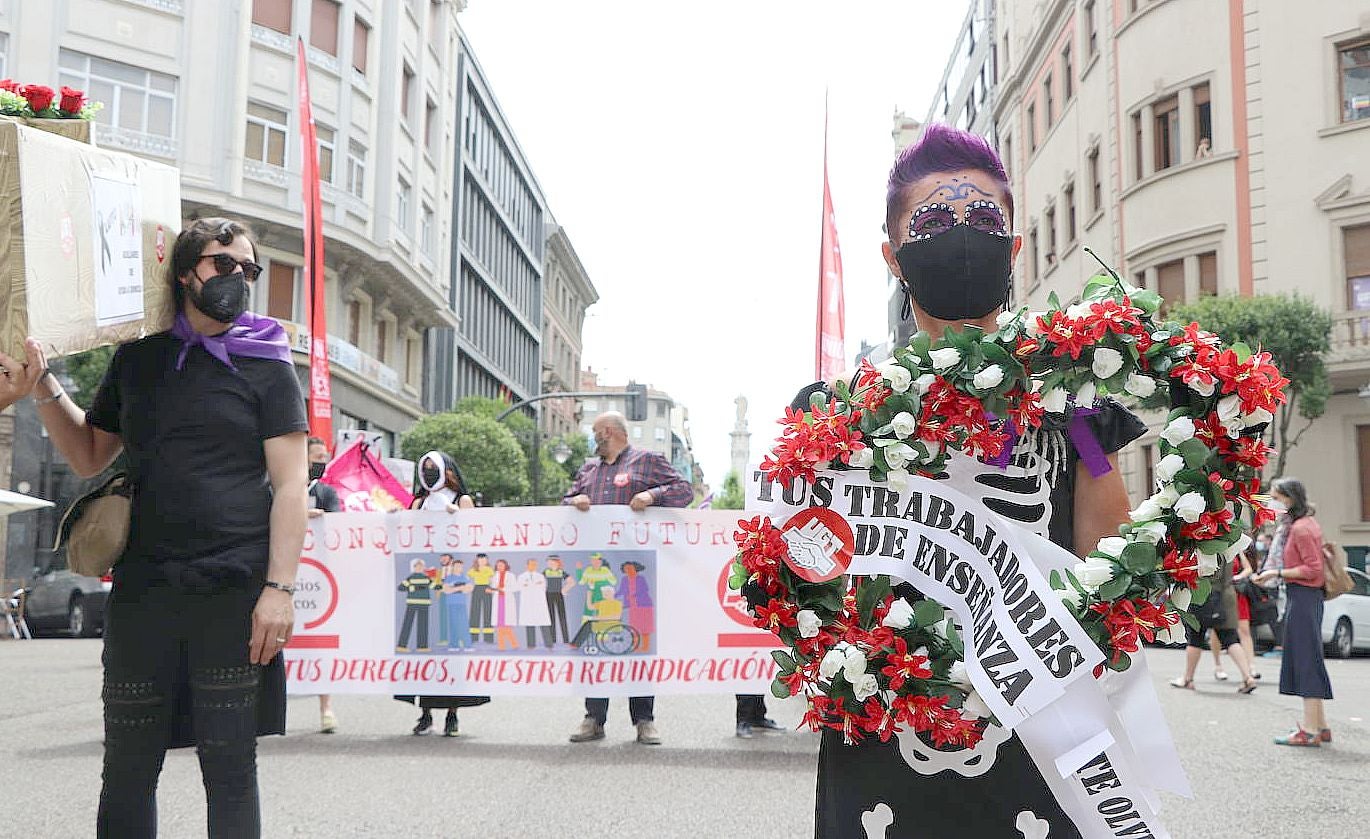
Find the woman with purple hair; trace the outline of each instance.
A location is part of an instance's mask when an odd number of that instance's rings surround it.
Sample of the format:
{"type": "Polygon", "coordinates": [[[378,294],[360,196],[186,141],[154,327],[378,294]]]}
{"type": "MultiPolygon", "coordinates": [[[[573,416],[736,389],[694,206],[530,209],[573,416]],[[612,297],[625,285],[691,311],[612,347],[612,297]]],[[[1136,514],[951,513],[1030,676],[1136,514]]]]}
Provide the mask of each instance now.
{"type": "MultiPolygon", "coordinates": [[[[973,749],[936,745],[909,730],[883,744],[877,737],[846,746],[839,731],[824,731],[818,767],[816,835],[820,839],[855,836],[860,828],[889,839],[952,836],[981,837],[1049,836],[1056,839],[1081,835],[1048,788],[1041,772],[1014,734],[991,724],[982,742],[973,749]],[[884,825],[884,833],[872,832],[871,825],[884,825]]],[[[890,174],[887,191],[885,261],[905,291],[904,316],[935,338],[972,325],[993,333],[1011,295],[1013,262],[1022,242],[1013,232],[1014,201],[1001,159],[983,138],[945,125],[929,125],[918,142],[900,154],[890,174]]],[[[1143,433],[1146,426],[1116,402],[1100,400],[1087,420],[1113,469],[1094,478],[1065,434],[1064,420],[1019,436],[1006,468],[954,452],[942,479],[1009,519],[1081,555],[1128,519],[1129,504],[1114,453],[1143,433]]],[[[812,393],[830,391],[831,383],[818,382],[801,391],[793,406],[806,409],[812,393]]],[[[914,602],[923,596],[911,586],[901,583],[895,592],[914,602]]]]}

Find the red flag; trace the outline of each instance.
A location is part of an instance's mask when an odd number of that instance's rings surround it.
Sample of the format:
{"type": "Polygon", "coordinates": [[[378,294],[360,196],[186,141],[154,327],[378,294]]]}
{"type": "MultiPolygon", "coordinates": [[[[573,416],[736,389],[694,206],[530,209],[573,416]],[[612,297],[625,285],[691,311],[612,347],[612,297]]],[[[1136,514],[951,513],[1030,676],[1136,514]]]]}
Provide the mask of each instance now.
{"type": "Polygon", "coordinates": [[[819,291],[817,305],[816,344],[816,378],[823,381],[833,381],[844,372],[844,333],[845,311],[841,260],[828,177],[827,160],[827,120],[825,107],[825,131],[823,177],[823,202],[819,291]]]}
{"type": "Polygon", "coordinates": [[[328,357],[321,197],[316,134],[309,94],[305,48],[302,38],[297,38],[297,54],[300,134],[302,142],[302,195],[303,217],[304,283],[309,302],[310,360],[309,418],[310,434],[331,444],[332,438],[332,421],[331,387],[328,357]]]}

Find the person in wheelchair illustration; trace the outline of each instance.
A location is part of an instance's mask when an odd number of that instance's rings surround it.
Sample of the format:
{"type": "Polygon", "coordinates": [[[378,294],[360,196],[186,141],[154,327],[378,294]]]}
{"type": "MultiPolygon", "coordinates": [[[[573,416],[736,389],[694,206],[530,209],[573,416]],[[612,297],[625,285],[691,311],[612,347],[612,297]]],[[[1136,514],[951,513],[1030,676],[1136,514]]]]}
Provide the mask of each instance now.
{"type": "Polygon", "coordinates": [[[571,644],[587,655],[621,655],[629,653],[638,647],[641,637],[638,631],[622,621],[624,610],[624,602],[616,598],[614,587],[609,584],[599,588],[600,598],[591,605],[593,616],[585,619],[571,644]]]}

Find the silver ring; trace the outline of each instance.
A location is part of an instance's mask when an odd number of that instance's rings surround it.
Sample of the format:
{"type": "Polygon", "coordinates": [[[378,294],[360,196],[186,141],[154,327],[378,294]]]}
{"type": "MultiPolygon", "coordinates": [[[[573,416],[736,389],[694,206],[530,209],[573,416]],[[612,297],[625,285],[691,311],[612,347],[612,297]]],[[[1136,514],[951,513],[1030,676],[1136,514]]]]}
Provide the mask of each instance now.
{"type": "Polygon", "coordinates": [[[277,643],[284,644],[287,642],[287,639],[283,637],[279,637],[275,639],[277,643]]]}

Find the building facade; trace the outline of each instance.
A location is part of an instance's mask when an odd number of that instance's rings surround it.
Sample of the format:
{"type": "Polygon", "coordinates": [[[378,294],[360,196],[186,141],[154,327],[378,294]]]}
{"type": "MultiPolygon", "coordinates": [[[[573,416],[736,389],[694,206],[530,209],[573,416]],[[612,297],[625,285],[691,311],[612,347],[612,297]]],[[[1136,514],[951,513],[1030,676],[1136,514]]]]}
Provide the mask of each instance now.
{"type": "MultiPolygon", "coordinates": [[[[578,257],[564,228],[552,221],[546,225],[546,236],[542,333],[542,393],[573,392],[578,389],[583,347],[582,337],[586,310],[598,300],[598,293],[578,257]]],[[[542,401],[540,413],[542,433],[550,440],[578,433],[580,424],[580,404],[578,398],[568,397],[542,401]]]]}
{"type": "Polygon", "coordinates": [[[440,337],[439,367],[453,369],[452,390],[434,400],[446,411],[459,398],[472,395],[523,401],[541,393],[542,343],[546,206],[542,192],[481,70],[467,38],[458,38],[459,56],[453,76],[460,124],[459,153],[452,180],[457,231],[449,257],[452,282],[450,301],[458,316],[457,329],[440,337]]]}
{"type": "MultiPolygon", "coordinates": [[[[1325,412],[1290,453],[1285,473],[1306,479],[1328,537],[1357,552],[1370,543],[1370,402],[1370,273],[1370,14],[1355,0],[1298,4],[1258,0],[1217,3],[1200,0],[997,0],[989,26],[998,44],[997,88],[992,91],[993,129],[1012,182],[1023,245],[1015,269],[1015,299],[1040,306],[1053,291],[1064,299],[1075,295],[1098,267],[1085,245],[1131,279],[1175,303],[1205,295],[1299,293],[1333,314],[1332,350],[1327,360],[1333,392],[1325,412]]],[[[1125,451],[1122,463],[1134,498],[1149,489],[1155,433],[1125,451]]]]}

